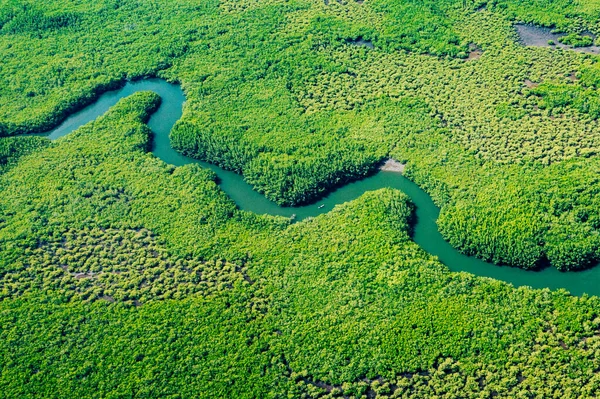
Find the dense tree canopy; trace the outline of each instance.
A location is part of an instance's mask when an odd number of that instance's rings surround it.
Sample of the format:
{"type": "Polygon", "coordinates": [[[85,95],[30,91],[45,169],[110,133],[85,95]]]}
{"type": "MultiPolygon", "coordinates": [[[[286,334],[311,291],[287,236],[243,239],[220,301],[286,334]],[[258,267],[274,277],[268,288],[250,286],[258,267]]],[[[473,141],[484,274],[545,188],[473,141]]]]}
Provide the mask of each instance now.
{"type": "Polygon", "coordinates": [[[583,267],[599,258],[596,227],[591,221],[598,219],[598,208],[578,200],[577,185],[593,186],[592,173],[575,173],[576,185],[567,180],[560,188],[562,199],[581,205],[555,208],[556,197],[546,191],[563,165],[581,164],[585,171],[595,171],[598,149],[598,101],[595,86],[596,59],[590,55],[546,48],[524,48],[518,41],[512,24],[516,21],[535,23],[575,34],[599,31],[594,18],[598,9],[592,3],[563,1],[447,1],[401,2],[379,1],[242,1],[152,2],[106,1],[89,4],[67,1],[44,5],[16,0],[3,2],[0,35],[0,134],[7,135],[48,129],[74,110],[94,100],[103,91],[120,85],[127,79],[156,75],[181,82],[188,98],[183,117],[172,132],[172,144],[178,150],[243,174],[255,189],[276,202],[289,205],[310,202],[333,187],[372,173],[383,158],[392,155],[408,162],[408,175],[427,190],[444,210],[439,226],[448,240],[464,252],[511,265],[532,268],[548,259],[556,268],[567,269],[583,267]],[[552,232],[556,225],[575,239],[559,244],[552,232]],[[568,260],[559,254],[566,252],[577,253],[568,260]]]}
{"type": "Polygon", "coordinates": [[[144,396],[263,397],[267,396],[320,397],[376,395],[397,397],[460,396],[478,398],[528,395],[574,397],[596,395],[600,386],[598,357],[600,320],[597,315],[598,298],[572,297],[563,291],[516,289],[502,282],[449,271],[410,240],[408,233],[412,207],[406,195],[389,189],[372,192],[325,215],[294,224],[283,218],[256,215],[237,210],[214,182],[214,175],[194,165],[174,169],[146,152],[151,134],[143,122],[157,103],[157,96],[142,92],[124,100],[104,116],[42,150],[21,157],[18,163],[0,176],[2,220],[0,227],[0,354],[0,386],[7,397],[99,397],[144,396]]]}
{"type": "Polygon", "coordinates": [[[156,76],[181,84],[187,96],[183,116],[170,134],[174,149],[240,173],[260,192],[281,204],[309,203],[334,187],[370,174],[389,156],[407,164],[406,175],[426,190],[442,209],[438,225],[447,240],[462,251],[498,263],[532,269],[548,262],[562,271],[590,266],[600,259],[599,71],[596,56],[563,49],[524,47],[513,26],[520,21],[565,31],[574,46],[585,32],[600,33],[597,2],[561,0],[330,1],[306,0],[33,1],[0,0],[0,334],[0,392],[7,397],[385,397],[408,398],[439,397],[592,397],[600,395],[600,322],[597,297],[573,297],[564,291],[532,290],[449,270],[410,240],[411,201],[405,194],[390,189],[371,192],[327,214],[292,225],[289,219],[241,212],[216,184],[214,174],[196,165],[170,166],[150,154],[151,130],[144,124],[161,99],[153,93],[139,93],[123,100],[102,117],[55,142],[22,133],[43,132],[125,80],[156,76]]]}

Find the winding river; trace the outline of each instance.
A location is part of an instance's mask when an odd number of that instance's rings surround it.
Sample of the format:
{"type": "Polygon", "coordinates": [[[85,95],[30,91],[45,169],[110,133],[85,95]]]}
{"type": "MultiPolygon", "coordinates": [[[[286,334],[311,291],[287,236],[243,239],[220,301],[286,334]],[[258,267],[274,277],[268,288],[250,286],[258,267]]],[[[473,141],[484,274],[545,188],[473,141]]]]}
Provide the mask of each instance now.
{"type": "Polygon", "coordinates": [[[460,253],[443,239],[437,228],[436,221],[439,215],[439,210],[428,195],[415,184],[399,173],[382,171],[373,176],[348,184],[312,205],[297,207],[280,207],[252,189],[239,174],[224,170],[216,166],[181,155],[171,148],[169,138],[170,129],[181,116],[185,96],[180,87],[160,79],[147,79],[141,81],[129,82],[121,89],[105,93],[94,103],[69,117],[57,128],[45,134],[53,140],[63,136],[103,114],[120,99],[139,91],[153,91],[162,97],[162,105],[151,117],[148,123],[155,135],[152,153],[165,162],[177,166],[195,163],[212,170],[218,175],[220,188],[234,201],[240,209],[261,214],[279,215],[289,217],[295,213],[297,221],[328,212],[336,205],[355,199],[367,191],[388,187],[401,190],[410,196],[416,207],[416,220],[413,237],[414,241],[429,253],[436,256],[453,271],[461,271],[505,281],[517,286],[530,286],[536,288],[565,289],[576,295],[588,294],[593,295],[600,295],[600,266],[585,271],[564,273],[550,267],[540,271],[528,271],[517,268],[497,266],[460,253]]]}

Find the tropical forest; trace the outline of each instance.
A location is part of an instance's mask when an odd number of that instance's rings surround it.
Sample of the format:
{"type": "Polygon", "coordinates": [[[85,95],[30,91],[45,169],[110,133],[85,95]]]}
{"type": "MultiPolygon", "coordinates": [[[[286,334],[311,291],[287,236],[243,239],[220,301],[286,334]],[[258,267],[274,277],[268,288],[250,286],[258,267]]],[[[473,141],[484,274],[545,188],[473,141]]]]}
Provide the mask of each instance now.
{"type": "Polygon", "coordinates": [[[0,399],[51,398],[235,398],[570,399],[600,396],[600,0],[0,0],[0,399]]]}

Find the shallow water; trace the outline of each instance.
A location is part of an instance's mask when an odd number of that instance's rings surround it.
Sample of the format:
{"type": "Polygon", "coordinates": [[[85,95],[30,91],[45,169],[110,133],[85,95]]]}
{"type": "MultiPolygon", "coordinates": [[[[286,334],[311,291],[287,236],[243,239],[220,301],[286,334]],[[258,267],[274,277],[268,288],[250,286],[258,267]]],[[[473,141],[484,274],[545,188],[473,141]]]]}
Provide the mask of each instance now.
{"type": "Polygon", "coordinates": [[[103,114],[120,99],[139,91],[149,90],[158,93],[163,100],[161,106],[151,117],[148,124],[154,133],[153,154],[167,163],[177,166],[195,163],[212,170],[218,175],[220,188],[237,204],[240,209],[261,214],[268,214],[289,217],[296,214],[296,221],[328,212],[336,205],[355,199],[367,191],[388,187],[400,190],[410,196],[416,207],[416,220],[412,239],[427,252],[436,256],[453,271],[462,271],[509,282],[516,286],[530,286],[535,288],[566,289],[575,295],[587,294],[600,295],[600,266],[583,271],[563,273],[553,268],[548,268],[541,271],[527,271],[519,268],[503,267],[484,262],[478,259],[461,254],[443,239],[437,228],[436,221],[440,212],[427,193],[399,173],[382,171],[373,176],[346,185],[332,192],[326,197],[314,204],[298,207],[281,207],[255,191],[244,181],[242,176],[207,163],[181,155],[171,148],[169,138],[170,129],[182,115],[182,106],[185,101],[185,96],[178,85],[171,84],[159,79],[146,80],[127,83],[122,89],[105,93],[95,103],[72,115],[61,125],[46,135],[54,140],[63,136],[103,114]]]}
{"type": "Polygon", "coordinates": [[[361,47],[365,47],[373,49],[374,48],[374,44],[370,40],[366,40],[362,38],[357,38],[359,39],[351,40],[348,43],[355,46],[361,47]]]}
{"type": "MultiPolygon", "coordinates": [[[[558,41],[559,38],[566,35],[563,33],[552,33],[552,29],[548,28],[538,27],[533,25],[523,24],[516,24],[515,28],[519,36],[522,43],[527,46],[560,48],[567,49],[574,51],[596,54],[600,54],[600,47],[593,45],[591,46],[574,48],[570,46],[563,44],[558,41]],[[556,45],[551,45],[548,43],[551,39],[556,45]]],[[[593,37],[590,33],[587,35],[593,37]]]]}

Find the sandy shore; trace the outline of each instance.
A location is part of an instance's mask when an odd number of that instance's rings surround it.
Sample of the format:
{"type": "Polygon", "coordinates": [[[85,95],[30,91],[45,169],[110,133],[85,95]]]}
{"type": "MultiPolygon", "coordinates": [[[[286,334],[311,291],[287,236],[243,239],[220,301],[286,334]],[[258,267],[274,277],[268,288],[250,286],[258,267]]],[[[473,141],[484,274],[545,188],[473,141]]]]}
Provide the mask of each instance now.
{"type": "Polygon", "coordinates": [[[403,164],[393,159],[388,159],[380,168],[380,170],[385,171],[403,173],[405,169],[405,164],[403,164]]]}

